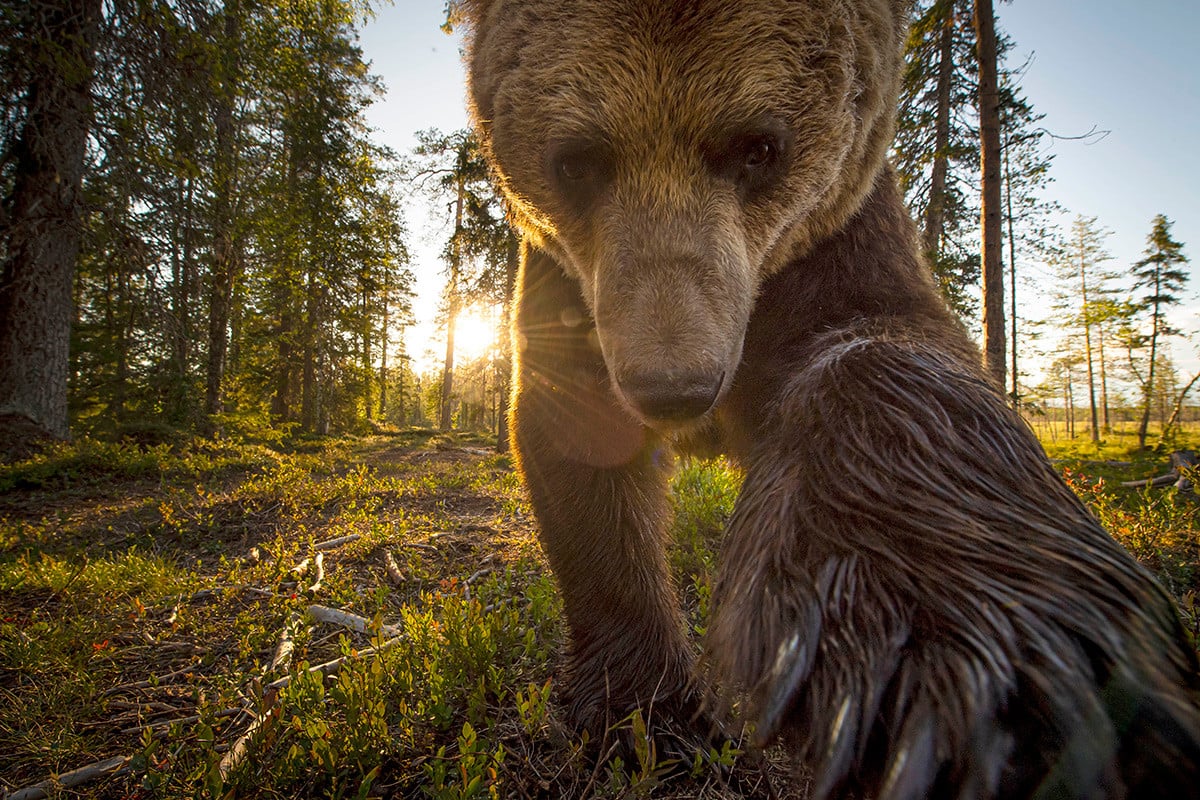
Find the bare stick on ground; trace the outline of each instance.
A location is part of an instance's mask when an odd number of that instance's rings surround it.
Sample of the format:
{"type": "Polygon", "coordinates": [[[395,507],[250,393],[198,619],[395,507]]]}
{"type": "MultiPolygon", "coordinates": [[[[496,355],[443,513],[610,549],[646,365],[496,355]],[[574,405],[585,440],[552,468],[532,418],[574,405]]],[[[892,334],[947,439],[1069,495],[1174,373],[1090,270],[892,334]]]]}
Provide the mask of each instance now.
{"type": "Polygon", "coordinates": [[[361,534],[350,534],[345,536],[339,537],[315,544],[312,548],[317,551],[321,551],[333,549],[338,547],[355,541],[361,538],[361,534]]]}
{"type": "Polygon", "coordinates": [[[117,756],[85,766],[14,792],[7,796],[7,800],[43,800],[60,788],[74,788],[119,770],[128,762],[130,756],[117,756]]]}

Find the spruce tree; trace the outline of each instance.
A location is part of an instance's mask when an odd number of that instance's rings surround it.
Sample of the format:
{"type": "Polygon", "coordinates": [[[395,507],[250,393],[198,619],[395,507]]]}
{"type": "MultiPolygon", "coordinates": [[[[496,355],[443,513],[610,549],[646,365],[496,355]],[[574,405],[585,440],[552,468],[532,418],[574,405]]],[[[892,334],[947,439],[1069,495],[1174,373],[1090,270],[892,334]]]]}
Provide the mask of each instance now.
{"type": "Polygon", "coordinates": [[[1138,298],[1140,310],[1149,315],[1149,331],[1144,339],[1150,350],[1145,378],[1142,382],[1143,408],[1138,434],[1139,447],[1144,450],[1156,383],[1155,372],[1161,338],[1179,333],[1165,319],[1166,308],[1181,301],[1180,295],[1190,275],[1182,268],[1190,260],[1182,253],[1183,244],[1174,240],[1170,234],[1171,222],[1163,213],[1152,219],[1152,229],[1147,238],[1147,247],[1142,258],[1131,267],[1135,292],[1140,290],[1144,293],[1138,298]]]}

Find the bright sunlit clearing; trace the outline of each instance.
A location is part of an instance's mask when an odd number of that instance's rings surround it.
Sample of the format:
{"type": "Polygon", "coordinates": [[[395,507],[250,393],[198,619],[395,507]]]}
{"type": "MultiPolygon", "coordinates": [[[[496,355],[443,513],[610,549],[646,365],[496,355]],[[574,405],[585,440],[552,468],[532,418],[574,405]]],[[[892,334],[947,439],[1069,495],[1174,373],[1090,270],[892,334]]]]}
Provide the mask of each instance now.
{"type": "Polygon", "coordinates": [[[490,306],[472,305],[462,311],[457,318],[455,329],[455,358],[465,361],[472,361],[487,355],[489,351],[497,345],[502,334],[499,308],[490,306]]]}

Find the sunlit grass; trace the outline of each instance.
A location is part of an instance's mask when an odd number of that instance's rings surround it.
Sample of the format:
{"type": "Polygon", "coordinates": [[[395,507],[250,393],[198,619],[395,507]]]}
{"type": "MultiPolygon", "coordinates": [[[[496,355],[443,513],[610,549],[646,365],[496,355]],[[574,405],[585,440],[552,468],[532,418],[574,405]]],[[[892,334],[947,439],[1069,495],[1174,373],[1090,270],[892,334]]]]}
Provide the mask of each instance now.
{"type": "MultiPolygon", "coordinates": [[[[284,797],[394,795],[442,798],[532,796],[728,797],[708,782],[710,765],[733,763],[733,749],[700,754],[677,794],[638,717],[612,722],[635,746],[624,761],[595,766],[596,741],[586,745],[564,722],[555,689],[565,643],[558,592],[539,548],[529,502],[508,456],[486,455],[477,441],[424,433],[358,440],[311,440],[291,449],[233,445],[140,448],[80,441],[0,472],[9,489],[0,519],[0,754],[0,779],[8,790],[113,755],[130,756],[123,774],[98,784],[95,795],[284,797]],[[311,604],[326,605],[372,621],[364,633],[315,622],[307,614],[311,604]],[[222,768],[222,760],[257,719],[259,726],[247,742],[249,757],[222,768]],[[294,653],[279,669],[270,665],[285,629],[294,653]],[[323,552],[321,581],[312,570],[318,544],[345,537],[349,540],[323,552]],[[347,659],[328,679],[306,669],[340,656],[347,659]],[[385,568],[385,554],[401,577],[397,584],[385,568]],[[286,688],[269,688],[290,675],[286,688]]],[[[1126,490],[1118,481],[1165,471],[1165,454],[1141,454],[1136,462],[1059,443],[1056,457],[1071,486],[1119,541],[1159,577],[1181,606],[1187,627],[1196,634],[1200,557],[1194,500],[1172,490],[1126,490]]],[[[673,531],[669,560],[697,648],[705,630],[723,533],[740,489],[741,474],[729,462],[682,460],[672,482],[673,531]]]]}

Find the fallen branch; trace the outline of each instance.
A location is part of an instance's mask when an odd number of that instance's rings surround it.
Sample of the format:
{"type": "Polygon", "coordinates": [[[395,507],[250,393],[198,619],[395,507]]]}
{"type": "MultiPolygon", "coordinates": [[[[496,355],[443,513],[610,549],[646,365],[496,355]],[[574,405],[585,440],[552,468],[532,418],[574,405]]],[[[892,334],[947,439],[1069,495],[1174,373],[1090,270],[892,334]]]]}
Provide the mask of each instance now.
{"type": "Polygon", "coordinates": [[[316,556],[314,562],[314,580],[312,584],[306,588],[307,592],[315,594],[319,591],[325,575],[324,568],[324,553],[320,552],[316,556]]]}
{"type": "Polygon", "coordinates": [[[294,634],[300,623],[299,615],[292,613],[280,634],[280,639],[274,652],[271,663],[269,668],[271,672],[277,672],[282,668],[286,668],[290,663],[294,648],[294,634]]]}
{"type": "Polygon", "coordinates": [[[1121,482],[1121,486],[1128,488],[1141,488],[1145,487],[1160,488],[1167,486],[1172,485],[1178,481],[1178,475],[1174,473],[1147,479],[1121,482]]]}
{"type": "Polygon", "coordinates": [[[130,756],[117,756],[79,768],[14,792],[7,796],[7,800],[43,800],[59,788],[73,788],[117,771],[123,767],[130,760],[130,756]]]}
{"type": "Polygon", "coordinates": [[[361,534],[351,534],[344,536],[325,541],[314,545],[313,549],[317,551],[322,551],[336,548],[340,546],[357,540],[361,538],[361,534]]]}
{"type": "MultiPolygon", "coordinates": [[[[338,625],[362,633],[371,633],[371,620],[351,612],[315,604],[308,607],[307,612],[314,621],[338,625]]],[[[381,629],[383,633],[394,636],[399,634],[399,630],[392,626],[384,625],[381,629]]]]}
{"type": "Polygon", "coordinates": [[[221,758],[218,769],[222,779],[226,779],[231,771],[244,761],[249,749],[250,742],[254,735],[269,723],[278,720],[281,714],[281,709],[277,701],[277,695],[270,697],[270,704],[266,711],[255,717],[247,729],[221,758]]]}
{"type": "MultiPolygon", "coordinates": [[[[231,771],[245,760],[252,737],[268,723],[279,719],[278,690],[268,688],[264,696],[266,708],[263,712],[255,716],[250,725],[221,758],[218,767],[222,779],[226,778],[231,771]]],[[[294,650],[294,634],[301,624],[300,616],[293,611],[280,634],[280,639],[272,658],[269,670],[274,673],[289,667],[294,650]]]]}
{"type": "Polygon", "coordinates": [[[1122,486],[1128,488],[1141,488],[1145,487],[1160,488],[1173,485],[1182,492],[1192,492],[1192,485],[1188,473],[1196,467],[1198,462],[1196,454],[1191,451],[1175,451],[1169,455],[1173,472],[1155,478],[1122,482],[1122,486]]]}
{"type": "Polygon", "coordinates": [[[402,585],[406,582],[403,574],[390,551],[385,551],[384,556],[384,565],[389,579],[393,584],[398,586],[402,585]]]}
{"type": "Polygon", "coordinates": [[[465,580],[466,585],[471,585],[494,572],[494,567],[485,567],[478,570],[465,580]]]}

